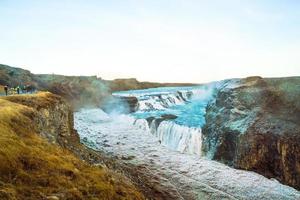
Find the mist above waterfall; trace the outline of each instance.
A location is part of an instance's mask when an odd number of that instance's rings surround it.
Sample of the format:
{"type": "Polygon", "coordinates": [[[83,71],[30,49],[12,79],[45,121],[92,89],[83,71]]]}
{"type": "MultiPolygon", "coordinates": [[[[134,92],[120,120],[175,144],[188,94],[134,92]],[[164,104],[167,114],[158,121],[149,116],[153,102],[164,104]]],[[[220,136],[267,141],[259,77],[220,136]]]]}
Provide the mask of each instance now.
{"type": "Polygon", "coordinates": [[[112,96],[108,97],[103,104],[102,109],[107,113],[111,115],[118,115],[126,113],[129,113],[130,109],[128,103],[123,99],[112,96]]]}

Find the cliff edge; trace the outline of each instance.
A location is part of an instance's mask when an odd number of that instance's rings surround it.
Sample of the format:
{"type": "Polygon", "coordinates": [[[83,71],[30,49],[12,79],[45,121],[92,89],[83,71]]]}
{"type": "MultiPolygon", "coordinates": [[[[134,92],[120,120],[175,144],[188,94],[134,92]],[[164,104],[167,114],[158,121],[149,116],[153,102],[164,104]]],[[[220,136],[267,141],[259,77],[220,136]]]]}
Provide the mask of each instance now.
{"type": "Polygon", "coordinates": [[[203,151],[207,157],[220,161],[236,168],[244,169],[254,171],[270,178],[275,178],[281,182],[296,188],[300,190],[300,102],[300,77],[264,79],[260,77],[248,77],[250,78],[242,79],[228,87],[224,87],[217,93],[216,100],[208,105],[206,117],[206,124],[203,130],[203,151]]]}
{"type": "Polygon", "coordinates": [[[73,115],[69,105],[57,95],[46,92],[32,95],[24,95],[4,97],[0,98],[0,199],[20,199],[24,200],[43,199],[52,199],[52,200],[65,199],[144,199],[143,195],[123,176],[112,171],[103,166],[93,166],[81,160],[66,149],[61,147],[68,145],[72,137],[75,141],[79,138],[73,128],[73,115]]]}

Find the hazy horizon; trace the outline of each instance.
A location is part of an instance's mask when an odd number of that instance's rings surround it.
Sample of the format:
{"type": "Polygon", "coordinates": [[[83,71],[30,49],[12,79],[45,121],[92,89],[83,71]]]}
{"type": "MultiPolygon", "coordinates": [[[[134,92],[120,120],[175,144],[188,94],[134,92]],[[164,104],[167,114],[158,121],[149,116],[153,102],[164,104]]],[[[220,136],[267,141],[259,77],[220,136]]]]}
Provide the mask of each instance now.
{"type": "Polygon", "coordinates": [[[139,1],[135,0],[115,1],[95,1],[43,0],[39,1],[3,0],[0,4],[0,24],[4,31],[0,31],[0,63],[29,70],[33,73],[42,74],[81,75],[96,75],[104,79],[129,78],[135,78],[140,81],[200,83],[231,78],[238,78],[250,76],[277,77],[300,76],[300,2],[294,1],[265,0],[243,1],[234,0],[224,1],[198,1],[194,0],[186,1],[179,0],[169,1],[139,1]]]}

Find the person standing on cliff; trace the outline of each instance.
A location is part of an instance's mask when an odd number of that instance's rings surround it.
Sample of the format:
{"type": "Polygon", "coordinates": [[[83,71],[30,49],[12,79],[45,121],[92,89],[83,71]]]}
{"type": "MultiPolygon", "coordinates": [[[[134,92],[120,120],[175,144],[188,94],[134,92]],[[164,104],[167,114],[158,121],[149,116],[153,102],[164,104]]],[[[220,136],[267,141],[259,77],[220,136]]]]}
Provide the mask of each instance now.
{"type": "Polygon", "coordinates": [[[18,85],[16,89],[17,90],[17,94],[20,94],[20,87],[18,85]]]}
{"type": "Polygon", "coordinates": [[[8,95],[8,85],[5,85],[4,88],[6,96],[8,95]]]}

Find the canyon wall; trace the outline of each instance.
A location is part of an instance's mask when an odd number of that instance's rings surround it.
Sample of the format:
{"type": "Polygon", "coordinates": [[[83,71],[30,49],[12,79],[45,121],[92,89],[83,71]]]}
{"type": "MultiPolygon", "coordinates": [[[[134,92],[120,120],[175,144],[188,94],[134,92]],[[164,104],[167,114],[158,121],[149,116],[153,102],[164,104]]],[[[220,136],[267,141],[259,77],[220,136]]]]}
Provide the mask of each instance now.
{"type": "Polygon", "coordinates": [[[251,77],[242,80],[233,87],[225,87],[218,92],[216,99],[207,106],[206,123],[203,129],[203,152],[208,157],[220,161],[236,168],[244,169],[254,171],[270,178],[275,178],[281,182],[300,189],[300,100],[300,77],[269,79],[263,79],[259,77],[251,77]]]}
{"type": "Polygon", "coordinates": [[[70,105],[58,95],[55,95],[49,92],[45,92],[37,95],[32,95],[24,96],[19,95],[4,97],[4,99],[8,99],[9,101],[27,106],[33,108],[35,111],[32,117],[33,122],[36,133],[37,132],[43,137],[47,139],[51,143],[59,144],[65,146],[71,138],[78,142],[80,141],[78,135],[74,129],[74,125],[73,112],[70,105]]]}

